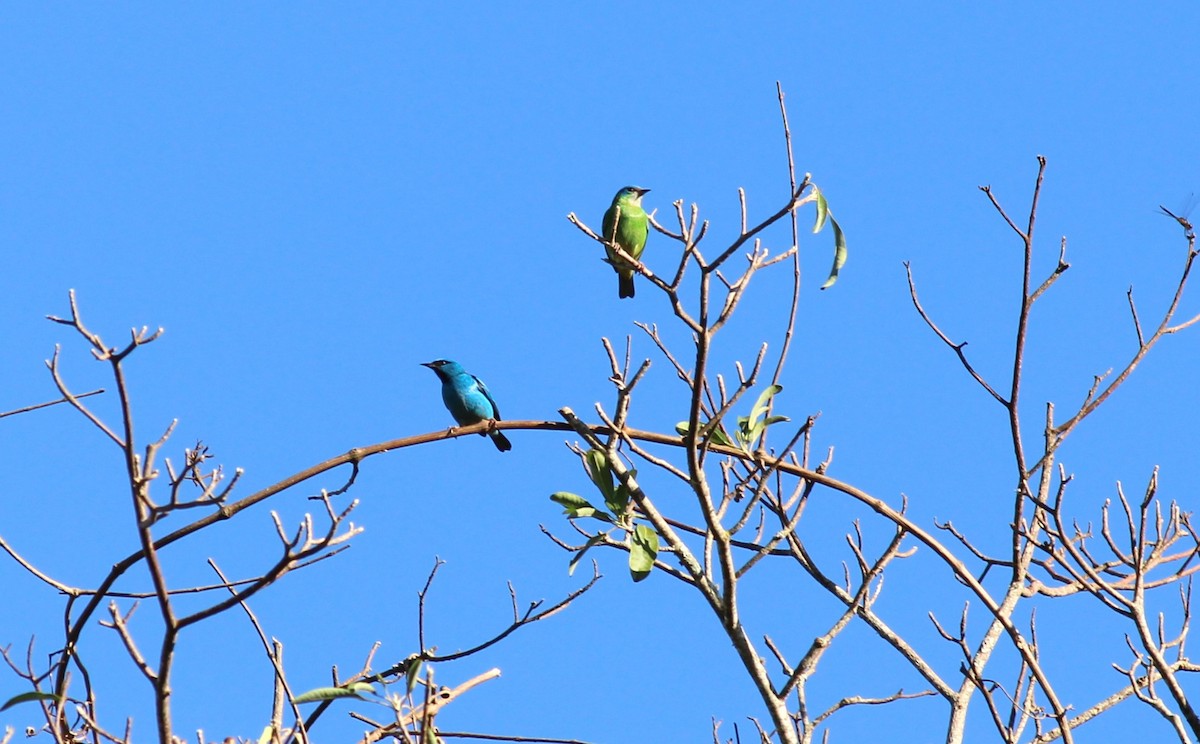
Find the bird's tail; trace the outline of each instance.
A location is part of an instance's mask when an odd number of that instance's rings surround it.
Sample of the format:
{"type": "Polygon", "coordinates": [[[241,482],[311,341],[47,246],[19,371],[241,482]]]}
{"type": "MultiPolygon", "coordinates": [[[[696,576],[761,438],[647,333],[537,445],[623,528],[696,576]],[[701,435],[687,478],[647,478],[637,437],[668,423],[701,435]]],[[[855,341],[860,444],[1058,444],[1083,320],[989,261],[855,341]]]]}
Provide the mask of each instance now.
{"type": "Polygon", "coordinates": [[[497,430],[498,431],[493,431],[488,434],[499,451],[504,452],[512,449],[512,444],[503,433],[497,430]]]}
{"type": "Polygon", "coordinates": [[[632,272],[619,274],[619,298],[631,298],[635,296],[634,277],[632,272]]]}

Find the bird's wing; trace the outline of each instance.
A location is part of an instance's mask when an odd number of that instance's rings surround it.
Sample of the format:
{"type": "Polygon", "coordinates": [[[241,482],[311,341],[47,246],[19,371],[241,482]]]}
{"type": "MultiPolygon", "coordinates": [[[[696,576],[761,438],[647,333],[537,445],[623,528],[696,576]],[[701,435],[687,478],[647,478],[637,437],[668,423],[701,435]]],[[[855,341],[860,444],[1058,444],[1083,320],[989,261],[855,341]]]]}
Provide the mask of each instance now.
{"type": "Polygon", "coordinates": [[[493,413],[492,419],[500,420],[501,416],[497,405],[489,390],[483,381],[473,375],[472,376],[479,390],[486,398],[492,407],[493,413]]]}
{"type": "Polygon", "coordinates": [[[633,242],[633,246],[635,250],[630,252],[633,256],[640,258],[641,251],[644,247],[648,238],[649,228],[649,222],[648,215],[643,211],[640,217],[631,219],[631,226],[636,237],[633,242]]]}
{"type": "Polygon", "coordinates": [[[602,232],[605,240],[611,241],[614,239],[615,229],[616,205],[609,207],[604,216],[602,224],[602,232]]]}

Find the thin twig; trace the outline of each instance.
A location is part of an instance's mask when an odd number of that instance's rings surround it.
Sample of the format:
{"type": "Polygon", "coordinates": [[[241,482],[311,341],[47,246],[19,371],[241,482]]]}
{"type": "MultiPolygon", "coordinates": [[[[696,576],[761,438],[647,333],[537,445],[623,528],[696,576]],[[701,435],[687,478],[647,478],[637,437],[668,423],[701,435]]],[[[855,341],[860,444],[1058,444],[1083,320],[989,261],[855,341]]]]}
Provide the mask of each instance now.
{"type": "MultiPolygon", "coordinates": [[[[70,399],[65,396],[57,400],[40,403],[9,411],[4,412],[0,412],[0,418],[19,414],[64,403],[69,403],[70,399]]],[[[102,388],[84,393],[74,395],[74,399],[80,399],[95,395],[104,393],[106,391],[102,388]]]]}

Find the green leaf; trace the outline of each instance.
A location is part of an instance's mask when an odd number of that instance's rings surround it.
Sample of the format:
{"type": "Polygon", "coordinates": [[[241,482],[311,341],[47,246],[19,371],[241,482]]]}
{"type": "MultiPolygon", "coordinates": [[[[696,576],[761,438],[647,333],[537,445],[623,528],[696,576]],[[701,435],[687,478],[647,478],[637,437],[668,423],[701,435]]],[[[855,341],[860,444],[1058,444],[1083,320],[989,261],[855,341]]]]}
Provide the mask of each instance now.
{"type": "Polygon", "coordinates": [[[612,473],[605,453],[596,449],[590,449],[585,456],[586,468],[589,476],[600,492],[606,502],[611,501],[614,495],[614,489],[612,473]]]}
{"type": "Polygon", "coordinates": [[[550,495],[550,499],[564,507],[564,514],[571,518],[583,518],[590,517],[610,523],[613,521],[609,515],[595,507],[583,497],[569,492],[557,492],[550,495]]]}
{"type": "Polygon", "coordinates": [[[783,390],[781,385],[776,384],[767,387],[760,395],[751,411],[750,420],[755,422],[766,413],[769,407],[771,398],[783,390]]]}
{"type": "Polygon", "coordinates": [[[814,186],[813,188],[816,198],[816,218],[812,233],[816,234],[820,232],[824,225],[828,214],[828,203],[822,192],[814,186]]]}
{"type": "Polygon", "coordinates": [[[571,576],[579,563],[589,549],[603,541],[605,537],[605,533],[594,535],[588,539],[584,546],[573,556],[569,563],[568,570],[568,575],[571,576]]]}
{"type": "Polygon", "coordinates": [[[723,429],[719,426],[712,430],[711,437],[712,441],[717,444],[731,447],[735,446],[723,429]]]}
{"type": "Polygon", "coordinates": [[[783,386],[775,384],[767,387],[760,394],[753,407],[749,416],[745,417],[738,417],[738,429],[736,433],[741,449],[746,450],[757,441],[758,441],[766,427],[778,422],[790,420],[785,416],[766,416],[772,398],[783,390],[783,386]]]}
{"type": "Polygon", "coordinates": [[[585,498],[576,494],[569,492],[556,492],[550,495],[550,499],[563,506],[569,511],[577,508],[590,507],[591,505],[585,498]]]}
{"type": "Polygon", "coordinates": [[[418,679],[420,671],[423,663],[418,659],[413,659],[409,663],[405,673],[406,689],[406,694],[411,694],[418,679]]]}
{"type": "MultiPolygon", "coordinates": [[[[605,503],[613,514],[619,515],[623,513],[628,502],[628,490],[622,488],[615,484],[611,466],[605,452],[595,449],[590,449],[585,456],[586,468],[590,478],[597,487],[603,497],[605,503]]],[[[614,521],[600,514],[578,514],[578,516],[595,516],[609,522],[614,521]]]]}
{"type": "Polygon", "coordinates": [[[651,572],[657,555],[659,544],[658,537],[652,528],[644,524],[638,524],[630,534],[630,546],[629,565],[632,578],[636,583],[644,580],[651,572]]]}
{"type": "Polygon", "coordinates": [[[375,693],[374,685],[364,682],[357,682],[344,687],[325,687],[312,689],[295,697],[293,701],[297,704],[330,700],[349,697],[363,699],[360,693],[367,692],[375,693]]]}
{"type": "MultiPolygon", "coordinates": [[[[731,447],[736,446],[720,425],[712,429],[709,436],[713,442],[717,444],[731,447]]],[[[689,429],[688,422],[684,421],[677,424],[675,430],[682,436],[686,436],[689,429]]]]}
{"type": "MultiPolygon", "coordinates": [[[[625,514],[630,497],[630,489],[623,483],[619,483],[616,488],[612,498],[605,503],[613,514],[618,518],[625,514]]],[[[636,470],[629,470],[629,476],[636,479],[636,470]]]]}
{"type": "Polygon", "coordinates": [[[757,420],[747,435],[748,440],[747,444],[753,443],[759,440],[765,427],[765,421],[761,420],[757,420]]]}
{"type": "Polygon", "coordinates": [[[628,487],[623,483],[618,485],[612,500],[605,503],[614,514],[618,516],[624,515],[631,495],[628,487]]]}
{"type": "Polygon", "coordinates": [[[824,284],[819,288],[823,290],[832,286],[837,280],[840,271],[847,259],[847,247],[844,233],[835,219],[830,218],[835,238],[835,255],[832,269],[829,276],[824,284]]]}
{"type": "Polygon", "coordinates": [[[51,693],[36,691],[31,691],[14,696],[0,706],[0,712],[14,706],[25,702],[38,701],[56,701],[61,700],[60,696],[51,693]]]}

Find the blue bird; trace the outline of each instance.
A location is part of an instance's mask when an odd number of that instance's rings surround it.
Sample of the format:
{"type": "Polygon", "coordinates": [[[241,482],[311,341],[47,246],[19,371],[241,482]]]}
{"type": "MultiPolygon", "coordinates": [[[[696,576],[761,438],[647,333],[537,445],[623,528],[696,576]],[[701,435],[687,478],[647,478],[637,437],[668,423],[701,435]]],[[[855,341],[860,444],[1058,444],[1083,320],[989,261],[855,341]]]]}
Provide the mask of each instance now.
{"type": "MultiPolygon", "coordinates": [[[[455,361],[440,359],[422,365],[431,369],[442,383],[442,396],[445,406],[459,425],[467,426],[486,420],[501,420],[498,407],[486,386],[480,379],[469,373],[455,361]]],[[[503,452],[512,449],[511,443],[498,429],[487,432],[499,451],[503,452]]]]}

